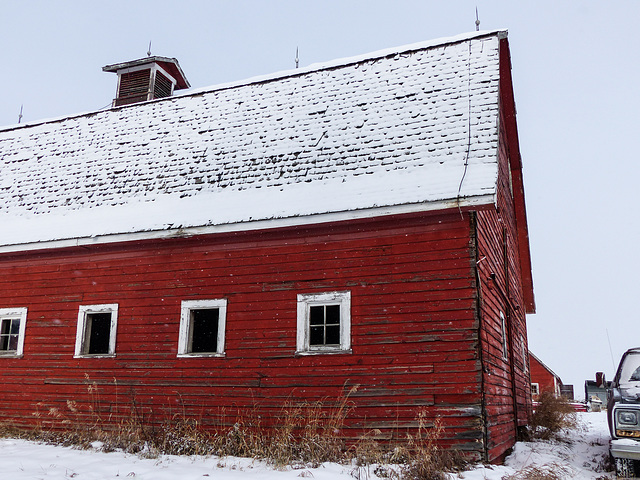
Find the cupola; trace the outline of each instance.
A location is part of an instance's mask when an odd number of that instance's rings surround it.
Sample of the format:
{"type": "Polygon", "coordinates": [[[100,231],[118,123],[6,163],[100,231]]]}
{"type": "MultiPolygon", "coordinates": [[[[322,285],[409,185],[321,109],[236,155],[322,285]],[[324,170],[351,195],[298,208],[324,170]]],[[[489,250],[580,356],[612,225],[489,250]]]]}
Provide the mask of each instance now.
{"type": "Polygon", "coordinates": [[[112,106],[119,106],[172,96],[175,90],[189,88],[190,86],[176,59],[156,56],[149,56],[144,58],[127,62],[104,66],[102,70],[106,72],[115,72],[118,76],[118,83],[116,97],[113,101],[112,106]]]}

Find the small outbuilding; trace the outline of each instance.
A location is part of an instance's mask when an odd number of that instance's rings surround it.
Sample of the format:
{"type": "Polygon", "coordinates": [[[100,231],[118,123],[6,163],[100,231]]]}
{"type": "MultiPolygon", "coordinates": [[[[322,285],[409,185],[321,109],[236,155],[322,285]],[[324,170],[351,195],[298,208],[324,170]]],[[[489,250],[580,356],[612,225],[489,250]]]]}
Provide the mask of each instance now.
{"type": "Polygon", "coordinates": [[[585,380],[585,400],[592,410],[598,410],[602,408],[606,408],[608,403],[608,392],[612,383],[606,380],[604,372],[597,372],[595,376],[595,380],[585,380]]]}
{"type": "Polygon", "coordinates": [[[529,352],[530,364],[531,371],[530,375],[531,381],[531,391],[533,400],[537,401],[540,395],[544,392],[549,392],[558,397],[561,396],[563,384],[561,378],[537,357],[531,352],[529,352]]]}

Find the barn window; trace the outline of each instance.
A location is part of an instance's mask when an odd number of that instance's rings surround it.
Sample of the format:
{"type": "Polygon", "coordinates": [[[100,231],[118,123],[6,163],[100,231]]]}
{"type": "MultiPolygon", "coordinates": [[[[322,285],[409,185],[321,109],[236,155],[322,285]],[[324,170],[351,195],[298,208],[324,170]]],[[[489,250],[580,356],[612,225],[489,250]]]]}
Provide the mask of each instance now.
{"type": "Polygon", "coordinates": [[[103,304],[99,305],[84,305],[79,307],[75,352],[75,357],[96,357],[115,356],[115,347],[117,322],[118,304],[103,304]]]}
{"type": "Polygon", "coordinates": [[[27,308],[8,308],[0,309],[0,356],[13,356],[17,357],[22,356],[23,350],[25,329],[26,325],[27,308]]]}
{"type": "Polygon", "coordinates": [[[507,333],[506,328],[506,322],[504,314],[500,311],[501,326],[501,330],[502,356],[504,360],[508,359],[507,333]]]}
{"type": "Polygon", "coordinates": [[[332,292],[317,294],[298,294],[297,299],[297,353],[307,354],[320,353],[336,353],[350,351],[351,346],[350,337],[350,309],[351,299],[350,292],[332,292]]]}
{"type": "Polygon", "coordinates": [[[532,383],[531,386],[531,394],[534,395],[539,395],[539,384],[537,383],[532,383]]]}
{"type": "Polygon", "coordinates": [[[178,347],[178,357],[193,356],[224,356],[225,334],[227,299],[215,299],[213,300],[203,300],[183,301],[181,307],[181,316],[178,347]]]}

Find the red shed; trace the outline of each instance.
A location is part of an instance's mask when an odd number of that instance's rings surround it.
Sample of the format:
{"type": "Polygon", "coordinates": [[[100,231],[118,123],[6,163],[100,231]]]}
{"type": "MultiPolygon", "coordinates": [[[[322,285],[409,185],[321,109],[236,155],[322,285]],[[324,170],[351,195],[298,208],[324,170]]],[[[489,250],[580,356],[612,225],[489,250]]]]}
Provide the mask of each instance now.
{"type": "Polygon", "coordinates": [[[531,371],[530,376],[532,384],[532,397],[534,401],[538,401],[539,395],[543,392],[550,392],[559,397],[561,394],[562,381],[558,375],[546,365],[537,357],[533,353],[529,352],[530,364],[531,371]]]}
{"type": "MultiPolygon", "coordinates": [[[[1,418],[16,426],[34,425],[36,411],[65,411],[68,400],[87,405],[98,390],[102,407],[113,413],[129,398],[158,423],[178,410],[212,428],[224,422],[219,414],[257,406],[269,415],[289,400],[310,402],[337,397],[355,385],[344,435],[352,438],[376,428],[386,436],[402,435],[416,427],[418,411],[444,423],[442,443],[469,452],[473,457],[495,461],[515,442],[518,428],[527,423],[530,405],[525,314],[535,312],[529,248],[507,33],[493,30],[417,44],[91,113],[0,129],[0,314],[1,418]]],[[[172,69],[162,68],[163,82],[172,69]]]]}

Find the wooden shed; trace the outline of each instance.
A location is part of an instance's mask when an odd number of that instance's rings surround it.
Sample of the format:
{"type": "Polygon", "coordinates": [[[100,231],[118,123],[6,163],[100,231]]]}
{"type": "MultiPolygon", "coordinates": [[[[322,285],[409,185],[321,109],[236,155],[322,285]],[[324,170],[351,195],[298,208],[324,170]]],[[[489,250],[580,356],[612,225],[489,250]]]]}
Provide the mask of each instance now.
{"type": "Polygon", "coordinates": [[[544,392],[549,392],[558,397],[561,395],[563,383],[560,377],[537,357],[533,353],[529,352],[530,364],[531,371],[530,376],[532,384],[532,397],[534,401],[537,401],[540,395],[544,392]]]}
{"type": "Polygon", "coordinates": [[[208,429],[217,427],[245,408],[260,408],[267,422],[286,401],[312,402],[338,398],[352,389],[344,435],[352,439],[378,428],[385,438],[402,437],[416,427],[419,411],[444,424],[442,443],[466,451],[475,458],[496,461],[514,444],[519,426],[526,425],[531,406],[525,314],[535,311],[523,187],[507,32],[490,30],[417,44],[128,105],[125,98],[110,109],[0,129],[0,367],[2,378],[0,419],[19,428],[57,420],[45,412],[68,412],[68,399],[80,407],[100,399],[100,408],[115,415],[134,401],[151,422],[160,422],[177,412],[198,419],[208,429]]]}

